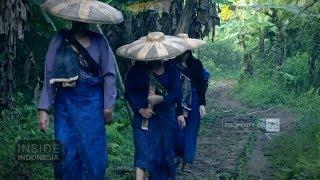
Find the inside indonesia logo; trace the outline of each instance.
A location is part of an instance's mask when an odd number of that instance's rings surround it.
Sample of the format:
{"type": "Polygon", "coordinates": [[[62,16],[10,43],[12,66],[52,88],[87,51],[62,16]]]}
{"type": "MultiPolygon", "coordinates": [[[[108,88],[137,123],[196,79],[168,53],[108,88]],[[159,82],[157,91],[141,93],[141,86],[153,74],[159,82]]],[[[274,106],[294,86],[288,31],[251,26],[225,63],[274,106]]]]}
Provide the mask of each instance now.
{"type": "Polygon", "coordinates": [[[19,140],[16,145],[15,154],[16,160],[17,160],[21,162],[37,162],[56,163],[60,163],[63,159],[63,146],[59,141],[53,140],[19,140]]]}

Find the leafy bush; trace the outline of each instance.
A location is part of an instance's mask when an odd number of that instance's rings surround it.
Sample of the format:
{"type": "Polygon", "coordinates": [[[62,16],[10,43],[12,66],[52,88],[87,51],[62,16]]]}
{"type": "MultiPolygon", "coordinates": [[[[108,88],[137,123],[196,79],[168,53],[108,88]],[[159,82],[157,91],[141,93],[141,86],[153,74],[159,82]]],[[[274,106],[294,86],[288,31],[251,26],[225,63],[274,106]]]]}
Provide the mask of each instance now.
{"type": "Polygon", "coordinates": [[[310,82],[309,77],[309,66],[308,64],[310,56],[306,53],[302,53],[302,54],[299,53],[295,56],[287,59],[284,63],[281,68],[285,75],[290,76],[290,77],[286,87],[294,89],[298,92],[302,92],[300,91],[305,90],[309,87],[310,82]]]}
{"type": "Polygon", "coordinates": [[[133,134],[130,119],[128,115],[127,111],[125,107],[125,102],[123,99],[119,99],[116,104],[114,109],[115,115],[115,122],[107,127],[108,139],[108,147],[109,145],[108,152],[109,163],[108,172],[108,177],[121,177],[127,172],[133,169],[134,146],[133,143],[133,134]]]}

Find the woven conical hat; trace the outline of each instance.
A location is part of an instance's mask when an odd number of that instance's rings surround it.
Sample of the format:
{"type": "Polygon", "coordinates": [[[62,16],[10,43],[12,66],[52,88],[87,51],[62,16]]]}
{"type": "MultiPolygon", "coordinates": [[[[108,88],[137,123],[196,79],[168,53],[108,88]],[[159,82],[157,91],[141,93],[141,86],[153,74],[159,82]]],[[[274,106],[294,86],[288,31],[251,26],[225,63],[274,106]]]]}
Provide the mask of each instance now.
{"type": "Polygon", "coordinates": [[[123,16],[121,12],[116,9],[105,3],[94,0],[49,0],[40,6],[45,10],[56,16],[70,20],[88,23],[114,24],[119,23],[123,21],[123,16]]]}
{"type": "Polygon", "coordinates": [[[188,49],[188,45],[184,39],[173,36],[164,35],[162,32],[152,32],[145,36],[140,38],[132,43],[122,46],[117,49],[117,55],[130,59],[145,61],[160,60],[165,60],[172,59],[179,55],[183,53],[188,49]]]}
{"type": "Polygon", "coordinates": [[[191,38],[189,38],[188,34],[184,33],[181,33],[176,36],[182,38],[183,38],[189,46],[189,49],[187,50],[190,50],[198,48],[201,46],[206,44],[206,42],[202,40],[191,38]]]}

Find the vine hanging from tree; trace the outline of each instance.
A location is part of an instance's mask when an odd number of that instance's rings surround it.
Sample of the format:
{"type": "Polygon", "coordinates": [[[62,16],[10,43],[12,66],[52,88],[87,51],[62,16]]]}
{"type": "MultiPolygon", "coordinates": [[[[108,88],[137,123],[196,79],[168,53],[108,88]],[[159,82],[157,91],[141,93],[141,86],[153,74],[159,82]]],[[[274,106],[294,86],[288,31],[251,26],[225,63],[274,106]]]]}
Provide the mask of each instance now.
{"type": "Polygon", "coordinates": [[[4,39],[4,53],[3,61],[1,61],[0,71],[1,75],[0,88],[0,105],[10,107],[12,104],[13,78],[13,69],[12,62],[16,59],[17,40],[22,40],[24,37],[24,33],[27,29],[26,20],[27,22],[27,13],[28,9],[26,5],[27,2],[23,0],[6,0],[5,5],[3,11],[3,22],[5,38],[4,39]]]}

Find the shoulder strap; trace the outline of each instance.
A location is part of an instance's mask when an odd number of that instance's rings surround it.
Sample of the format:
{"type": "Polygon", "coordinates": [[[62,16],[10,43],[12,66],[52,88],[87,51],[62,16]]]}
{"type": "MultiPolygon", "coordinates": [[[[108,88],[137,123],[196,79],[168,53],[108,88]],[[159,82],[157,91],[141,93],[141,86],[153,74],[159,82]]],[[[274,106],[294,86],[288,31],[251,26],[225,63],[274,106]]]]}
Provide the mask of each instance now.
{"type": "Polygon", "coordinates": [[[70,47],[71,50],[76,53],[78,57],[79,63],[80,68],[87,73],[92,76],[100,76],[100,69],[99,65],[92,57],[87,50],[87,49],[82,46],[71,34],[69,30],[64,29],[60,31],[60,32],[64,38],[67,47],[70,47]]]}

